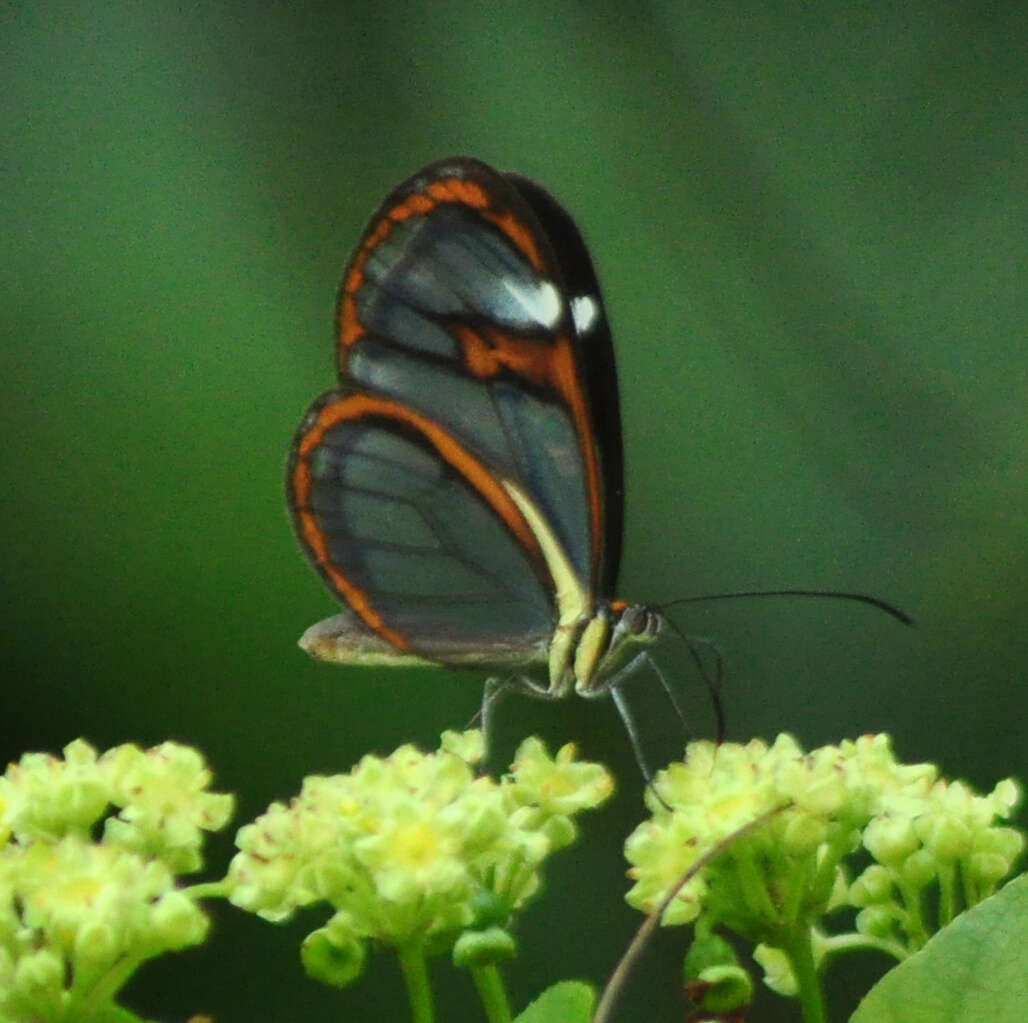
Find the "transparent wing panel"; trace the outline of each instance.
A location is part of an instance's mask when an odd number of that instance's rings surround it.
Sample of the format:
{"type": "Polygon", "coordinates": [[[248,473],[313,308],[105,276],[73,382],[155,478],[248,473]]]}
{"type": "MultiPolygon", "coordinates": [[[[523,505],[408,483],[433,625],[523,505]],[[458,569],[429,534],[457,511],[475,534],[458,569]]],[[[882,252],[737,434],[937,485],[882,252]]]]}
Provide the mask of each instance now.
{"type": "MultiPolygon", "coordinates": [[[[319,433],[315,446],[299,444],[291,472],[293,513],[313,522],[323,553],[322,562],[298,525],[298,531],[328,582],[339,592],[338,576],[357,590],[386,624],[405,638],[412,652],[445,663],[477,650],[484,658],[491,649],[506,658],[510,651],[523,651],[526,660],[536,659],[545,648],[554,624],[550,593],[515,536],[475,488],[422,437],[405,424],[374,418],[346,419],[319,433]],[[310,480],[304,489],[294,482],[301,477],[310,480]]],[[[326,406],[323,398],[314,409],[326,406]]]]}

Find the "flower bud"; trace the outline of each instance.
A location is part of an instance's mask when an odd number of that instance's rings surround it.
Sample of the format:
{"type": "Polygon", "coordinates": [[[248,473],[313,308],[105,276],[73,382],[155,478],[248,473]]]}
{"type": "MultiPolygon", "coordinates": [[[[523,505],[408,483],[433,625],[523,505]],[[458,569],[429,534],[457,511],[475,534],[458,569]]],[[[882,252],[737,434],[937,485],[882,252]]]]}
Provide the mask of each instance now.
{"type": "Polygon", "coordinates": [[[798,990],[797,983],[787,956],[781,949],[765,944],[760,944],[754,949],[753,956],[754,960],[760,965],[764,972],[764,981],[767,986],[777,993],[787,997],[794,997],[798,990]]]}
{"type": "Polygon", "coordinates": [[[314,931],[305,938],[301,947],[301,960],[309,976],[331,986],[341,988],[353,983],[363,972],[365,961],[365,945],[353,937],[341,933],[330,924],[314,931]]]}
{"type": "Polygon", "coordinates": [[[890,866],[898,866],[918,848],[920,844],[914,830],[912,822],[907,818],[880,817],[871,821],[865,829],[863,835],[864,846],[878,862],[890,866]]]}
{"type": "Polygon", "coordinates": [[[1010,870],[1010,861],[1003,857],[993,853],[978,853],[971,856],[967,866],[968,874],[990,888],[1004,878],[1010,870]]]}
{"type": "Polygon", "coordinates": [[[453,963],[459,968],[471,969],[494,965],[513,958],[517,950],[515,940],[508,930],[496,926],[480,930],[467,930],[460,935],[453,947],[453,963]]]}
{"type": "Polygon", "coordinates": [[[906,882],[917,887],[923,887],[933,882],[938,874],[938,860],[927,850],[918,850],[912,854],[905,860],[900,868],[900,873],[906,882]]]}
{"type": "Polygon", "coordinates": [[[706,1012],[716,1014],[719,1018],[726,1014],[736,1013],[750,1004],[753,997],[753,982],[750,976],[740,965],[726,965],[706,967],[695,979],[687,982],[685,990],[687,998],[706,1012]]]}
{"type": "Polygon", "coordinates": [[[896,916],[894,908],[882,905],[873,905],[861,910],[856,917],[856,930],[860,933],[875,937],[888,937],[892,935],[896,920],[896,916]]]}
{"type": "Polygon", "coordinates": [[[886,900],[891,897],[893,885],[893,878],[888,868],[878,864],[872,864],[850,885],[849,896],[852,905],[859,907],[869,906],[886,900]]]}
{"type": "Polygon", "coordinates": [[[951,862],[966,855],[971,845],[972,833],[968,823],[956,816],[943,813],[926,815],[915,823],[915,831],[925,846],[941,860],[951,862]]]}

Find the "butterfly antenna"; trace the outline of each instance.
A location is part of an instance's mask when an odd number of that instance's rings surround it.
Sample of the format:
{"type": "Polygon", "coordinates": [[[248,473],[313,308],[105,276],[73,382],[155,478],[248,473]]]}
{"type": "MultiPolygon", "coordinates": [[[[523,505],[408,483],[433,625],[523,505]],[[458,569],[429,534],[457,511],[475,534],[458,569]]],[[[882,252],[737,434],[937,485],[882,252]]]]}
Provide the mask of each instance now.
{"type": "Polygon", "coordinates": [[[657,606],[660,611],[683,604],[718,600],[755,597],[809,597],[847,600],[867,604],[884,612],[906,625],[914,625],[913,618],[896,605],[877,597],[871,595],[853,592],[805,589],[783,589],[781,590],[741,591],[699,596],[677,598],[657,606]]]}
{"type": "Polygon", "coordinates": [[[659,665],[653,658],[646,654],[645,660],[657,677],[662,688],[669,701],[685,735],[689,735],[689,727],[685,712],[679,702],[678,697],[674,689],[670,684],[659,665]]]}
{"type": "MultiPolygon", "coordinates": [[[[724,709],[721,700],[721,692],[724,670],[724,658],[721,650],[713,641],[689,636],[671,619],[665,617],[665,622],[684,644],[709,692],[715,713],[718,745],[724,740],[726,728],[724,709]],[[700,652],[701,647],[713,652],[715,666],[714,676],[711,676],[700,652]]],[[[677,703],[668,685],[661,676],[662,681],[672,703],[677,708],[677,703]]],[[[684,721],[684,717],[679,712],[679,717],[684,721]]]]}

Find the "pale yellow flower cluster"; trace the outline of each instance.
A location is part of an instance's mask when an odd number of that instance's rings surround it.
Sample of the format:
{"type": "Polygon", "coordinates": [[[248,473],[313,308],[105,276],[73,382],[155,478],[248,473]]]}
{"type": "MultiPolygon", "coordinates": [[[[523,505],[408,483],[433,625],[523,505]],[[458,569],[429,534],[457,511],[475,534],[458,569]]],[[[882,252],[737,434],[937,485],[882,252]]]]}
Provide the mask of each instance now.
{"type": "Polygon", "coordinates": [[[232,811],[232,797],[205,791],[212,778],[195,750],[169,742],[147,751],[126,744],[100,755],[84,741],[78,739],[65,748],[63,758],[37,753],[26,754],[0,778],[0,993],[0,1019],[39,1022],[90,1017],[106,1005],[141,962],[162,952],[202,942],[208,921],[193,900],[176,888],[175,874],[199,868],[202,832],[223,827],[232,811]]]}
{"type": "Polygon", "coordinates": [[[576,762],[571,746],[550,757],[538,739],[523,742],[510,773],[498,781],[474,771],[483,754],[481,733],[445,733],[440,751],[427,753],[407,744],[386,757],[365,756],[349,774],[305,779],[300,794],[288,805],[277,803],[253,823],[240,829],[228,879],[231,901],[270,920],[283,920],[303,906],[324,901],[336,912],[329,922],[307,940],[304,962],[324,980],[330,962],[335,983],[345,983],[360,973],[366,939],[372,938],[398,949],[415,944],[437,950],[450,947],[462,931],[500,925],[539,888],[541,864],[552,852],[574,840],[573,814],[602,803],[612,792],[612,779],[600,765],[576,762]]]}
{"type": "Polygon", "coordinates": [[[659,773],[647,800],[653,816],[630,836],[625,846],[635,884],[627,896],[630,904],[650,913],[701,856],[725,841],[724,853],[685,885],[662,915],[664,924],[686,923],[703,913],[759,941],[805,921],[811,926],[825,911],[840,905],[872,907],[866,918],[874,927],[917,939],[909,906],[896,899],[897,891],[912,896],[932,880],[942,884],[957,871],[969,905],[990,893],[1011,869],[1025,842],[1021,833],[995,823],[1009,816],[1021,794],[1012,779],[1001,782],[990,796],[977,796],[965,785],[938,780],[935,765],[897,763],[886,735],[867,736],[805,753],[789,735],[782,735],[770,746],[757,740],[744,744],[691,743],[684,760],[659,773]],[[862,845],[877,862],[849,886],[843,860],[862,845]],[[734,831],[770,811],[772,815],[761,827],[733,841],[734,831]]]}
{"type": "Polygon", "coordinates": [[[860,908],[856,928],[863,933],[902,943],[911,951],[919,948],[936,928],[949,922],[956,914],[988,897],[1010,873],[1026,844],[1022,831],[998,825],[995,821],[1009,818],[1020,802],[1021,791],[1012,779],[1001,780],[988,795],[978,795],[967,784],[939,779],[915,797],[901,790],[884,794],[875,816],[864,830],[861,841],[876,862],[865,869],[848,888],[846,903],[860,908]],[[929,887],[939,892],[933,900],[926,897],[929,887]]]}

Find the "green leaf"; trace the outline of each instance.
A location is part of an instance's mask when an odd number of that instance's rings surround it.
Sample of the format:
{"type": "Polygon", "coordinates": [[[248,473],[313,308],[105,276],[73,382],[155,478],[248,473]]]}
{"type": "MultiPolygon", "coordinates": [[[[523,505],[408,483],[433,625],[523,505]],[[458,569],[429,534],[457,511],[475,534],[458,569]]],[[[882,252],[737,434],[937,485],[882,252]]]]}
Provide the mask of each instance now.
{"type": "Polygon", "coordinates": [[[1028,994],[1028,875],[1022,875],[997,893],[962,915],[930,940],[923,949],[892,970],[868,993],[849,1023],[978,1023],[1024,1023],[1028,994]]]}
{"type": "Polygon", "coordinates": [[[88,1017],[96,1023],[147,1023],[142,1018],[125,1008],[114,1003],[110,1003],[94,1012],[88,1017]]]}
{"type": "Polygon", "coordinates": [[[547,989],[520,1014],[516,1018],[515,1023],[587,1023],[591,1020],[596,1000],[596,992],[590,985],[579,981],[562,981],[547,989]]]}

